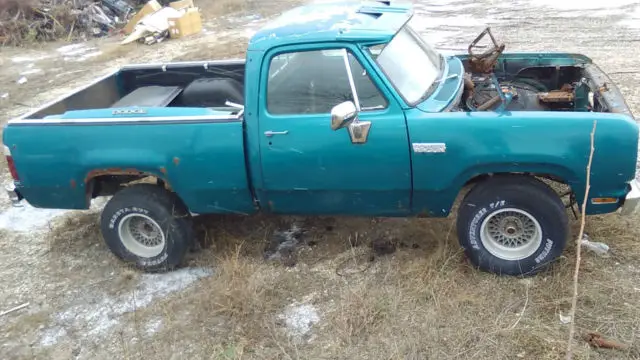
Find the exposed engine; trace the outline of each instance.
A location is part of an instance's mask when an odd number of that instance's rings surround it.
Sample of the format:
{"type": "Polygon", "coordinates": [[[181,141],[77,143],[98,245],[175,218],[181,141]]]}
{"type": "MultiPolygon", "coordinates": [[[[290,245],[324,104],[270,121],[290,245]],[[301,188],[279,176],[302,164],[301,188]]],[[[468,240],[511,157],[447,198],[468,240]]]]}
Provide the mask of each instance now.
{"type": "Polygon", "coordinates": [[[495,73],[496,66],[505,46],[497,43],[488,27],[469,46],[469,58],[465,63],[464,93],[460,105],[462,111],[489,111],[502,109],[513,111],[592,111],[594,106],[592,93],[580,67],[572,66],[533,66],[515,61],[508,64],[504,62],[500,64],[501,72],[495,73]],[[488,51],[478,54],[473,51],[484,36],[489,35],[492,43],[488,51]]]}

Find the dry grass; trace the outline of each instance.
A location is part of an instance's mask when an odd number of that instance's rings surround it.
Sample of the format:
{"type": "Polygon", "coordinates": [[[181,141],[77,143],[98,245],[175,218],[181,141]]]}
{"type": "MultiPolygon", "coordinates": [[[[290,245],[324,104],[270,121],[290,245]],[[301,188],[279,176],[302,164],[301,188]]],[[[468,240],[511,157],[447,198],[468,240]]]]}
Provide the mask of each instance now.
{"type": "MultiPolygon", "coordinates": [[[[568,245],[564,255],[548,271],[527,279],[496,276],[473,269],[460,251],[453,226],[455,220],[343,218],[320,217],[296,218],[215,216],[198,218],[196,226],[206,249],[190,257],[189,264],[214,268],[214,276],[201,280],[198,285],[127,316],[138,335],[143,333],[144,323],[161,316],[164,326],[150,341],[116,345],[120,352],[130,354],[153,354],[162,358],[168,353],[188,350],[196,358],[235,359],[401,359],[562,359],[565,355],[568,325],[560,323],[559,314],[567,315],[571,305],[571,280],[575,249],[568,245]],[[298,248],[298,261],[294,268],[263,260],[262,252],[274,230],[287,228],[295,221],[308,230],[306,237],[313,245],[298,248]],[[290,334],[282,315],[293,304],[308,304],[317,310],[320,321],[303,337],[290,334]],[[382,237],[397,244],[397,251],[391,256],[377,256],[370,262],[371,242],[382,237]]],[[[613,248],[608,259],[587,251],[583,255],[576,322],[575,359],[640,359],[636,340],[640,325],[640,298],[637,241],[640,237],[640,230],[633,225],[640,219],[610,215],[587,218],[586,231],[593,240],[606,242],[613,248]],[[580,337],[588,331],[595,331],[632,346],[628,351],[591,349],[580,337]]],[[[51,237],[52,250],[66,258],[79,257],[99,240],[96,213],[68,219],[55,227],[51,237]]],[[[111,293],[126,291],[138,275],[130,270],[119,271],[111,293]]],[[[579,225],[578,221],[572,221],[572,232],[576,235],[579,225]]],[[[23,330],[35,331],[34,325],[23,330]]]]}
{"type": "MultiPolygon", "coordinates": [[[[319,245],[299,248],[299,261],[293,269],[264,261],[260,254],[270,231],[285,225],[281,218],[205,218],[207,236],[211,238],[213,246],[195,257],[194,263],[212,265],[217,273],[194,288],[142,311],[136,315],[140,319],[163,313],[168,325],[152,342],[160,355],[168,349],[157,344],[173,344],[178,334],[198,340],[196,354],[218,354],[220,358],[264,359],[268,358],[377,359],[467,359],[562,359],[565,354],[568,326],[559,322],[559,313],[567,314],[571,303],[571,282],[574,250],[569,246],[565,254],[550,270],[530,279],[501,277],[477,271],[466,262],[450,230],[453,220],[393,220],[374,222],[370,219],[305,218],[303,222],[319,245]],[[308,335],[301,338],[288,334],[281,315],[291,304],[310,304],[318,311],[320,319],[308,335]],[[369,243],[380,234],[389,233],[389,228],[397,231],[390,236],[398,243],[415,244],[419,247],[402,245],[394,255],[375,258],[368,266],[369,243]],[[345,259],[350,261],[350,268],[366,270],[337,273],[337,268],[344,268],[345,259]],[[357,231],[362,245],[353,248],[347,244],[357,231]],[[184,310],[188,308],[190,322],[185,325],[184,310]]],[[[633,268],[638,256],[625,253],[640,237],[640,232],[625,227],[635,221],[610,215],[590,218],[586,228],[592,239],[604,241],[612,246],[612,258],[601,258],[588,251],[584,254],[576,320],[577,336],[593,330],[633,346],[628,352],[590,349],[579,337],[575,349],[575,359],[611,359],[638,358],[636,339],[640,326],[640,313],[638,284],[640,269],[633,268]]],[[[147,345],[136,345],[132,351],[151,350],[147,345]]]]}

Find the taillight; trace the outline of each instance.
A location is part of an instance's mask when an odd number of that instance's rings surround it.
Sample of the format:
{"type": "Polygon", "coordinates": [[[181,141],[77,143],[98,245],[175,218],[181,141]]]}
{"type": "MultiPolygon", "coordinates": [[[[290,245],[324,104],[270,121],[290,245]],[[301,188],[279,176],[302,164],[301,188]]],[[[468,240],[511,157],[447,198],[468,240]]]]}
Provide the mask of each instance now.
{"type": "Polygon", "coordinates": [[[9,147],[5,145],[4,148],[4,152],[6,159],[8,168],[13,179],[17,181],[19,180],[19,177],[12,157],[10,148],[9,147]]]}

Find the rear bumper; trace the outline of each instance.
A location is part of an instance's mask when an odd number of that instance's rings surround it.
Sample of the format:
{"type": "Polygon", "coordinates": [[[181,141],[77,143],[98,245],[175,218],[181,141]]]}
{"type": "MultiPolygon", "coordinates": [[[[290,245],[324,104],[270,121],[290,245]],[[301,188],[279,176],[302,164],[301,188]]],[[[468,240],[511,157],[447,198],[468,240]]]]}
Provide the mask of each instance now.
{"type": "Polygon", "coordinates": [[[11,185],[7,185],[5,189],[9,198],[14,206],[20,206],[20,203],[23,198],[23,197],[17,189],[13,183],[9,184],[11,185]]]}
{"type": "Polygon", "coordinates": [[[640,184],[636,179],[630,182],[631,189],[626,196],[622,207],[621,208],[621,215],[630,215],[637,212],[639,207],[640,199],[640,184]]]}

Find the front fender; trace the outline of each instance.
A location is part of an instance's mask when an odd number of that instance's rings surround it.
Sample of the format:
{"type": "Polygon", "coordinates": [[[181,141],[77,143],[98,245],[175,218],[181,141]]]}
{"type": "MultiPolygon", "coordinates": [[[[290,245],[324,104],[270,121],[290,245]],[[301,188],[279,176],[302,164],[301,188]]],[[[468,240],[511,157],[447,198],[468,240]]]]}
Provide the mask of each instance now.
{"type": "MultiPolygon", "coordinates": [[[[415,212],[431,216],[447,216],[454,201],[462,187],[475,176],[493,173],[532,173],[556,177],[569,184],[574,191],[579,202],[583,200],[586,181],[586,169],[590,151],[590,134],[596,119],[595,148],[591,176],[590,196],[623,197],[628,190],[628,182],[634,178],[638,143],[638,126],[628,117],[620,114],[551,112],[473,112],[426,113],[412,110],[408,112],[407,118],[411,142],[414,191],[413,206],[415,212]],[[443,144],[439,152],[420,152],[415,144],[435,144],[443,144]]],[[[612,212],[617,207],[588,204],[587,213],[612,212]]]]}

